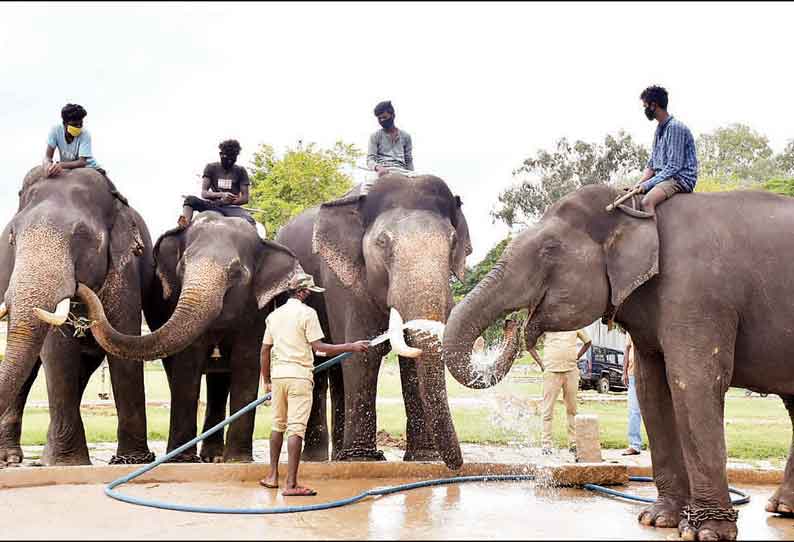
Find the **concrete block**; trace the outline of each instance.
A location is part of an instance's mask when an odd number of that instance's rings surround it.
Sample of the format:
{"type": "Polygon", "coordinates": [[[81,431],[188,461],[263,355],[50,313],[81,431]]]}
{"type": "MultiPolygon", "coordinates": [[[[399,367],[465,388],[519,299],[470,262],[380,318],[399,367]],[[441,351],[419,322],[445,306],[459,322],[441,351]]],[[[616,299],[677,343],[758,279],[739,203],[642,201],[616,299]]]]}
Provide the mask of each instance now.
{"type": "Polygon", "coordinates": [[[576,458],[577,462],[592,463],[599,463],[603,461],[601,451],[597,416],[592,414],[580,414],[575,416],[576,448],[576,458]]]}

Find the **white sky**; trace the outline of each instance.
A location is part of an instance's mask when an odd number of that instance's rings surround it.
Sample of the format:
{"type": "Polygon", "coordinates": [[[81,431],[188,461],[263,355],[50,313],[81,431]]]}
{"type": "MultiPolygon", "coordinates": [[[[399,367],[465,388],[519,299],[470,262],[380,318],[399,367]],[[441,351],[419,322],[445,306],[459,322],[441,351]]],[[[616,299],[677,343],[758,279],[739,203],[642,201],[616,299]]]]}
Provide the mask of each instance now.
{"type": "Polygon", "coordinates": [[[767,135],[775,152],[794,136],[794,116],[790,104],[794,73],[791,69],[793,4],[765,3],[502,3],[355,3],[280,3],[0,4],[0,217],[5,224],[13,215],[23,175],[43,157],[48,129],[60,121],[60,108],[67,102],[81,103],[88,111],[84,126],[92,132],[95,157],[147,222],[153,239],[174,225],[181,208],[180,194],[196,192],[198,175],[207,162],[218,160],[217,142],[233,136],[244,147],[238,163],[246,166],[259,143],[273,144],[279,152],[299,139],[329,145],[339,138],[365,149],[368,135],[378,127],[371,110],[382,99],[392,99],[397,112],[397,125],[412,134],[416,169],[440,175],[463,200],[475,250],[467,263],[474,264],[508,231],[488,217],[500,190],[512,183],[511,171],[538,148],[550,148],[560,136],[591,141],[622,128],[649,145],[654,126],[643,117],[638,95],[647,84],[659,83],[670,91],[670,111],[690,127],[695,136],[731,122],[742,122],[767,135]]]}

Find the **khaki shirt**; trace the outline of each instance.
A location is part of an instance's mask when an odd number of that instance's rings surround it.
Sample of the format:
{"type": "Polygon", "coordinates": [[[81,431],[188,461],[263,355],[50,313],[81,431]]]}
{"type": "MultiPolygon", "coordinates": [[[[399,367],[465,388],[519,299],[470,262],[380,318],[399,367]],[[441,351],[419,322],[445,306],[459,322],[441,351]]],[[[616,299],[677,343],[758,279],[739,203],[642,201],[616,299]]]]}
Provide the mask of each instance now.
{"type": "Polygon", "coordinates": [[[544,353],[543,357],[544,367],[546,372],[565,372],[578,368],[577,363],[578,360],[577,355],[580,349],[577,343],[577,339],[581,340],[583,344],[592,341],[585,329],[577,331],[553,332],[546,332],[544,335],[544,353]]]}
{"type": "Polygon", "coordinates": [[[314,358],[311,343],[324,337],[316,311],[295,298],[290,298],[285,304],[271,313],[266,320],[266,329],[263,341],[264,345],[273,345],[271,353],[271,379],[280,378],[301,378],[313,381],[314,358]]]}
{"type": "Polygon", "coordinates": [[[627,334],[626,350],[628,350],[628,355],[625,356],[625,359],[627,376],[634,376],[635,352],[635,348],[632,341],[630,336],[627,334]]]}

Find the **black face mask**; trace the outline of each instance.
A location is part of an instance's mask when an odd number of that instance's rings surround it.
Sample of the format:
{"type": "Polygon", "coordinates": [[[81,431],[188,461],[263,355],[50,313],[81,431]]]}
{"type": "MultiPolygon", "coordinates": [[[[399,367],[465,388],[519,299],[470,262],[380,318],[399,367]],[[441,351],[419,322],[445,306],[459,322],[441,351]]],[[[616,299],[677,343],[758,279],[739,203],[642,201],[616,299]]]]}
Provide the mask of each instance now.
{"type": "Polygon", "coordinates": [[[222,157],[221,160],[221,164],[225,169],[229,169],[230,168],[234,165],[236,161],[236,157],[232,158],[226,157],[222,157]]]}
{"type": "Polygon", "coordinates": [[[649,106],[644,109],[644,111],[645,115],[649,121],[651,121],[655,119],[655,108],[652,110],[650,106],[649,106]]]}
{"type": "Polygon", "coordinates": [[[388,118],[390,119],[383,120],[379,120],[379,123],[383,129],[388,130],[390,130],[394,125],[394,118],[388,118]]]}

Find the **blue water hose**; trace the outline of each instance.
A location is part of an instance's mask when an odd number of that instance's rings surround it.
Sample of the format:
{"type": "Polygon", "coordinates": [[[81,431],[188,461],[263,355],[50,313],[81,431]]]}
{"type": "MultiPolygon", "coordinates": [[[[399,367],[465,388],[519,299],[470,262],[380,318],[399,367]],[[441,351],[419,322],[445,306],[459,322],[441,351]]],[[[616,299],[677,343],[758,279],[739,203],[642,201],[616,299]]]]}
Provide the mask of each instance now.
{"type": "MultiPolygon", "coordinates": [[[[185,512],[220,514],[279,514],[325,510],[346,506],[360,501],[368,497],[383,496],[414,489],[470,482],[525,481],[534,480],[534,475],[491,475],[463,476],[429,480],[372,489],[351,497],[322,503],[294,506],[263,508],[230,508],[193,506],[149,500],[122,494],[114,490],[173,458],[270,399],[271,393],[251,403],[190,441],[175,449],[159,459],[113,481],[105,487],[105,494],[114,499],[131,504],[162,509],[185,512]]],[[[656,500],[637,496],[593,484],[585,484],[583,488],[603,494],[639,502],[652,503],[656,500]]],[[[315,367],[314,372],[320,372],[343,361],[352,355],[348,352],[339,355],[315,367]]],[[[735,505],[748,503],[750,497],[734,488],[728,488],[732,493],[739,494],[742,498],[732,503],[735,505]]],[[[629,481],[648,482],[653,478],[641,477],[630,477],[629,481]]]]}

